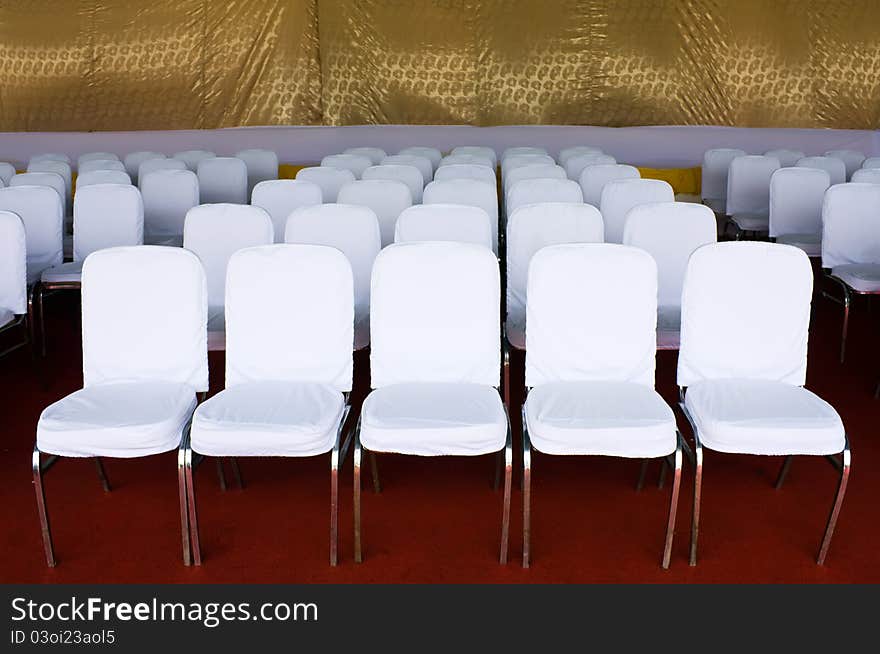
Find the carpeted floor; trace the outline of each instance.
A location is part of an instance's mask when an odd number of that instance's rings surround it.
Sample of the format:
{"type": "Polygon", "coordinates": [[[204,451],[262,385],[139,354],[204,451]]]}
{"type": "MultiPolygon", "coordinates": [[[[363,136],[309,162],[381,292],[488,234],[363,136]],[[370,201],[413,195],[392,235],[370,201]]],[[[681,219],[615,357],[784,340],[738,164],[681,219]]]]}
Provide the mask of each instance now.
{"type": "MultiPolygon", "coordinates": [[[[521,494],[514,484],[510,564],[497,564],[502,494],[492,490],[493,459],[429,459],[383,456],[379,461],[384,491],[377,496],[364,484],[365,563],[353,563],[351,455],[344,464],[341,480],[341,564],[335,569],[328,566],[329,464],[327,456],[303,460],[241,460],[245,489],[221,492],[213,461],[199,468],[196,476],[204,565],[188,568],[181,563],[175,453],[145,459],[104,461],[113,489],[103,493],[92,460],[61,460],[46,476],[46,494],[59,567],[45,567],[30,475],[30,458],[37,419],[43,407],[81,385],[81,357],[77,293],[64,293],[48,299],[49,353],[44,365],[49,387],[43,390],[25,350],[0,360],[0,404],[2,411],[0,582],[11,582],[677,582],[880,582],[880,522],[880,438],[876,424],[880,403],[872,397],[880,372],[875,344],[880,310],[870,311],[865,299],[855,301],[846,365],[837,362],[841,307],[819,297],[815,300],[807,385],[833,404],[843,416],[853,447],[853,469],[848,493],[825,567],[815,565],[815,556],[836,486],[837,473],[825,460],[796,459],[782,491],[772,488],[781,461],[773,458],[706,454],[702,519],[699,565],[688,567],[687,556],[693,473],[686,464],[671,568],[664,572],[659,566],[669,490],[655,487],[659,464],[652,465],[645,490],[635,492],[639,461],[536,456],[533,471],[533,561],[531,570],[521,569],[521,494]]],[[[669,402],[676,402],[675,353],[659,353],[657,387],[669,402]]],[[[363,397],[369,384],[365,357],[356,358],[357,398],[363,397]]],[[[212,392],[222,388],[223,357],[211,354],[212,392]]],[[[519,450],[519,411],[513,411],[515,451],[519,450]]],[[[522,360],[514,359],[513,379],[522,378],[522,360]]]]}

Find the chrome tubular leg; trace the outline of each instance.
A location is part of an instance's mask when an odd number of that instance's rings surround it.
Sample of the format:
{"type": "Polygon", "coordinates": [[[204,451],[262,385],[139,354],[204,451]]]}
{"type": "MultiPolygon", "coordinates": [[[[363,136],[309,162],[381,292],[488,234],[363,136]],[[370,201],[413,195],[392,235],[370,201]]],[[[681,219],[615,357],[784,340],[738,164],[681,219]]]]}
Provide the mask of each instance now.
{"type": "Polygon", "coordinates": [[[187,491],[187,485],[185,467],[186,449],[189,438],[188,429],[184,434],[181,444],[178,450],[177,463],[178,485],[179,505],[181,525],[181,537],[184,565],[189,566],[192,564],[191,556],[189,526],[188,516],[187,491]]]}
{"type": "Polygon", "coordinates": [[[332,451],[331,456],[330,485],[331,485],[330,494],[330,566],[336,566],[338,561],[338,481],[339,459],[340,445],[338,436],[337,441],[332,451]]]}
{"type": "Polygon", "coordinates": [[[509,352],[505,349],[503,353],[504,355],[502,373],[503,371],[503,389],[504,395],[503,400],[509,414],[511,410],[511,397],[510,374],[510,357],[509,352]]]}
{"type": "Polygon", "coordinates": [[[524,569],[530,567],[530,525],[531,479],[531,447],[525,415],[525,409],[524,406],[522,411],[523,423],[522,431],[523,437],[523,559],[522,563],[524,569]]]}
{"type": "Polygon", "coordinates": [[[46,507],[44,490],[42,480],[42,473],[40,457],[40,452],[35,445],[32,456],[33,481],[36,498],[38,514],[40,522],[42,539],[47,565],[54,568],[56,564],[54,550],[46,507]]]}
{"type": "Polygon", "coordinates": [[[187,438],[185,449],[184,458],[186,493],[188,504],[188,516],[190,536],[190,543],[192,551],[193,562],[196,566],[200,566],[202,562],[198,524],[193,472],[193,452],[191,442],[189,438],[187,438]]]}
{"type": "Polygon", "coordinates": [[[694,431],[695,448],[694,446],[695,462],[693,508],[691,531],[691,536],[689,558],[689,565],[695,566],[697,561],[697,550],[699,527],[701,504],[701,492],[703,465],[703,450],[696,429],[694,431]]]}
{"type": "Polygon", "coordinates": [[[377,463],[378,455],[374,452],[370,452],[370,457],[372,481],[374,493],[379,494],[381,491],[381,486],[379,477],[378,462],[377,463]]]}
{"type": "Polygon", "coordinates": [[[358,564],[362,562],[361,523],[361,471],[362,449],[360,439],[360,419],[357,426],[355,435],[353,459],[353,494],[354,516],[354,538],[355,560],[358,564]]]}
{"type": "Polygon", "coordinates": [[[793,456],[789,455],[784,458],[783,463],[781,467],[774,485],[775,489],[777,490],[781,489],[783,485],[791,464],[792,462],[793,456]]]}
{"type": "Polygon", "coordinates": [[[637,480],[636,489],[637,492],[642,490],[644,483],[645,478],[649,463],[649,459],[642,459],[640,464],[640,468],[639,475],[637,480]]]}
{"type": "Polygon", "coordinates": [[[42,357],[46,357],[46,335],[45,320],[44,297],[44,290],[42,284],[37,283],[35,290],[37,294],[37,300],[40,323],[40,349],[42,357]]]}
{"type": "Polygon", "coordinates": [[[95,462],[99,478],[101,482],[103,490],[108,493],[111,489],[109,480],[100,457],[95,457],[95,462]]]}
{"type": "Polygon", "coordinates": [[[504,453],[504,463],[505,467],[504,482],[504,491],[502,515],[502,525],[500,559],[500,565],[506,565],[508,557],[509,547],[509,532],[510,516],[512,473],[512,463],[513,459],[512,450],[512,436],[508,418],[508,427],[507,438],[504,453]]]}
{"type": "Polygon", "coordinates": [[[216,468],[219,482],[221,490],[225,492],[227,490],[227,486],[223,462],[222,458],[216,458],[216,468]]]}
{"type": "Polygon", "coordinates": [[[817,565],[823,565],[827,554],[845,494],[847,487],[851,464],[851,453],[848,441],[847,439],[842,459],[842,468],[836,495],[828,520],[823,538],[818,555],[817,560],[817,565]]]}
{"type": "Polygon", "coordinates": [[[244,488],[243,481],[238,461],[236,457],[231,457],[230,462],[233,473],[233,477],[239,490],[241,490],[244,488]]]}
{"type": "Polygon", "coordinates": [[[847,286],[843,285],[844,298],[843,302],[844,308],[844,314],[843,319],[841,340],[840,357],[840,362],[843,363],[845,358],[846,343],[848,330],[848,325],[851,302],[851,295],[847,286]]]}
{"type": "MultiPolygon", "coordinates": [[[[671,494],[670,505],[662,564],[662,569],[667,569],[670,565],[674,534],[680,488],[681,475],[683,458],[681,445],[682,437],[680,433],[677,436],[677,446],[675,454],[675,460],[673,476],[673,485],[671,494]]],[[[663,466],[665,470],[665,462],[663,466]]]]}

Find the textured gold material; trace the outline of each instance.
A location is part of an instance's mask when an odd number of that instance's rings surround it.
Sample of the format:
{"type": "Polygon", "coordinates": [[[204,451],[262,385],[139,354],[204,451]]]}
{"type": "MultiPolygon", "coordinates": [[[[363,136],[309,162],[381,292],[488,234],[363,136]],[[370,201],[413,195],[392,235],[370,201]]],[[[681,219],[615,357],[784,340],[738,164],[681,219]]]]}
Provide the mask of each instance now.
{"type": "Polygon", "coordinates": [[[615,126],[647,124],[706,124],[760,127],[822,127],[878,129],[880,121],[880,0],[149,0],[0,0],[0,130],[95,130],[213,128],[240,125],[326,124],[581,124],[615,126]]]}

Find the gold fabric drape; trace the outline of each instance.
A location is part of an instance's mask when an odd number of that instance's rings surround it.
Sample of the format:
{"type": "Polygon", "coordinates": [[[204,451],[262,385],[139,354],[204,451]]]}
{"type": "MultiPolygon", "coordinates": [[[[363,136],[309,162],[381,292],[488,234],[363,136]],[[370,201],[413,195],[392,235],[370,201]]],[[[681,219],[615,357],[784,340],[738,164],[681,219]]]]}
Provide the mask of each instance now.
{"type": "Polygon", "coordinates": [[[0,130],[102,130],[212,128],[240,125],[454,124],[583,124],[613,126],[649,124],[695,124],[880,129],[880,0],[150,0],[19,0],[0,3],[0,130]]]}

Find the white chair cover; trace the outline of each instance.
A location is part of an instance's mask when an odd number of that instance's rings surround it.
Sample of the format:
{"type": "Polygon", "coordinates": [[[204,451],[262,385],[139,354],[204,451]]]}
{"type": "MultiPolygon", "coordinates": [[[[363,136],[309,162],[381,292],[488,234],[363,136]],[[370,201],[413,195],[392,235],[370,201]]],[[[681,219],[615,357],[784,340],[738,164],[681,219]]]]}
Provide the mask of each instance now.
{"type": "Polygon", "coordinates": [[[555,160],[547,154],[529,153],[523,153],[503,157],[501,161],[501,168],[502,180],[504,180],[511,170],[524,166],[535,164],[555,164],[555,160]]]}
{"type": "Polygon", "coordinates": [[[450,179],[440,181],[436,180],[426,186],[423,195],[423,204],[460,204],[479,207],[487,212],[493,225],[493,250],[497,251],[498,235],[498,202],[497,187],[493,184],[473,179],[450,179]]]}
{"type": "Polygon", "coordinates": [[[822,209],[822,267],[827,269],[854,264],[880,264],[880,185],[864,183],[848,183],[832,186],[825,194],[822,209]]]}
{"type": "Polygon", "coordinates": [[[493,162],[493,159],[486,155],[458,153],[460,154],[451,154],[443,157],[438,169],[446,166],[455,165],[478,165],[487,167],[494,171],[496,167],[493,162]]]}
{"type": "Polygon", "coordinates": [[[371,165],[378,165],[388,155],[382,148],[374,147],[353,147],[344,150],[343,154],[347,154],[361,156],[368,158],[371,162],[371,165]]]}
{"type": "Polygon", "coordinates": [[[246,163],[240,159],[232,157],[215,157],[204,159],[198,164],[197,173],[199,184],[200,200],[201,204],[218,203],[248,204],[248,173],[246,163]]]}
{"type": "Polygon", "coordinates": [[[139,184],[138,171],[141,163],[150,159],[163,159],[167,156],[162,153],[151,151],[137,151],[127,154],[123,159],[125,170],[132,179],[134,184],[139,184]]]}
{"type": "Polygon", "coordinates": [[[449,154],[456,155],[473,155],[490,160],[493,169],[497,167],[497,156],[496,152],[493,148],[486,146],[465,145],[454,147],[449,154]]]}
{"type": "Polygon", "coordinates": [[[395,243],[427,241],[450,241],[477,244],[490,249],[493,248],[491,219],[484,209],[472,206],[452,204],[415,205],[403,211],[398,218],[395,231],[395,243]]]}
{"type": "Polygon", "coordinates": [[[206,150],[195,149],[178,152],[173,154],[173,158],[184,162],[188,170],[195,172],[197,171],[198,163],[203,159],[215,157],[216,153],[206,150]]]}
{"type": "Polygon", "coordinates": [[[333,203],[337,202],[339,190],[346,184],[356,180],[356,176],[350,170],[337,168],[330,166],[317,166],[303,168],[297,172],[296,179],[311,182],[316,184],[321,188],[322,194],[322,201],[325,203],[333,203]]]}
{"type": "Polygon", "coordinates": [[[562,180],[566,179],[566,175],[565,171],[562,167],[555,164],[541,163],[543,164],[532,164],[518,167],[510,170],[503,179],[503,189],[506,195],[514,184],[520,181],[528,179],[536,179],[545,178],[562,180]]]}
{"type": "Polygon", "coordinates": [[[437,148],[426,146],[411,146],[400,150],[399,155],[409,155],[425,157],[431,162],[433,170],[436,170],[439,166],[443,156],[441,151],[437,148]]]}
{"type": "Polygon", "coordinates": [[[390,180],[394,180],[402,182],[409,188],[413,204],[420,204],[422,201],[422,197],[425,181],[423,176],[419,169],[412,165],[396,164],[382,164],[367,168],[362,175],[363,180],[383,179],[390,180]]]}
{"type": "Polygon", "coordinates": [[[497,184],[497,177],[494,169],[485,165],[473,164],[451,164],[442,166],[437,169],[433,179],[436,181],[441,181],[453,179],[475,179],[496,186],[497,184]]]}
{"type": "Polygon", "coordinates": [[[283,243],[285,238],[285,230],[288,218],[293,211],[301,207],[320,205],[322,201],[322,192],[320,186],[312,182],[301,180],[278,179],[259,182],[253,189],[251,197],[251,204],[265,210],[270,216],[274,225],[275,243],[283,243]]]}
{"type": "Polygon", "coordinates": [[[875,184],[880,183],[880,167],[876,168],[865,168],[855,171],[852,176],[852,182],[857,183],[873,183],[875,184]]]}
{"type": "Polygon", "coordinates": [[[509,147],[504,150],[501,157],[502,165],[504,161],[510,157],[524,155],[547,155],[549,154],[546,148],[534,146],[516,146],[512,147],[509,147]]]}
{"type": "Polygon", "coordinates": [[[880,157],[870,157],[865,159],[862,165],[862,169],[875,169],[880,168],[880,157]]]}
{"type": "Polygon", "coordinates": [[[96,160],[120,160],[118,155],[114,153],[104,151],[104,152],[97,151],[99,152],[91,152],[80,155],[77,159],[77,165],[78,169],[84,162],[96,160]]]}
{"type": "Polygon", "coordinates": [[[416,167],[422,175],[423,182],[422,187],[433,179],[434,168],[431,160],[428,157],[411,154],[398,154],[387,156],[382,160],[381,165],[403,165],[416,167]]]}
{"type": "Polygon", "coordinates": [[[770,179],[774,172],[780,168],[779,160],[775,158],[761,155],[747,155],[735,158],[731,161],[728,173],[728,185],[726,209],[726,215],[733,216],[743,214],[765,216],[769,216],[769,197],[770,179]]]}
{"type": "Polygon", "coordinates": [[[247,197],[251,198],[252,191],[257,184],[263,181],[278,179],[279,167],[279,162],[277,154],[274,151],[266,149],[246,149],[236,153],[235,157],[244,161],[247,169],[247,197]]]}
{"type": "Polygon", "coordinates": [[[370,281],[374,262],[382,246],[378,218],[372,209],[362,206],[335,204],[325,204],[297,209],[291,213],[286,223],[285,242],[329,246],[339,250],[348,258],[353,276],[354,292],[354,349],[361,349],[369,345],[370,281]]]}
{"type": "Polygon", "coordinates": [[[61,198],[56,190],[43,186],[19,186],[0,189],[0,210],[9,211],[18,215],[23,223],[26,235],[27,276],[29,284],[36,281],[44,269],[63,263],[63,207],[61,198]]]}
{"type": "Polygon", "coordinates": [[[73,215],[73,262],[80,262],[93,252],[110,247],[142,245],[144,236],[144,209],[140,191],[132,185],[100,184],[86,186],[78,191],[75,197],[73,215]]]}
{"type": "Polygon", "coordinates": [[[775,149],[764,152],[765,156],[775,157],[779,160],[782,167],[792,167],[796,165],[799,160],[806,157],[805,153],[799,150],[783,149],[775,149]]]}
{"type": "Polygon", "coordinates": [[[796,164],[797,167],[811,168],[823,170],[829,174],[831,185],[845,183],[847,178],[845,165],[843,161],[837,158],[825,156],[814,156],[800,159],[796,164]]]}
{"type": "Polygon", "coordinates": [[[14,166],[7,162],[0,162],[0,179],[3,182],[4,186],[8,186],[12,178],[17,172],[14,166]]]}
{"type": "Polygon", "coordinates": [[[62,212],[68,216],[67,193],[64,180],[59,174],[51,172],[30,172],[17,174],[12,178],[9,187],[28,186],[43,186],[51,188],[58,194],[62,204],[62,212]]]}
{"type": "Polygon", "coordinates": [[[44,153],[31,156],[28,163],[40,161],[49,160],[62,161],[69,164],[72,164],[72,161],[69,155],[60,153],[44,153]]]}
{"type": "Polygon", "coordinates": [[[345,185],[339,192],[338,198],[339,204],[352,204],[368,207],[374,211],[379,221],[383,247],[393,242],[395,225],[398,217],[403,210],[412,205],[412,199],[410,190],[403,182],[384,179],[374,179],[370,180],[358,180],[345,185]]]}
{"type": "Polygon", "coordinates": [[[144,204],[145,242],[158,242],[174,238],[178,246],[182,241],[185,217],[188,211],[199,204],[199,184],[196,174],[188,170],[160,170],[150,173],[140,180],[140,189],[144,204]]]}
{"type": "Polygon", "coordinates": [[[617,164],[616,158],[606,154],[593,152],[591,153],[586,153],[570,156],[566,161],[564,165],[565,172],[569,179],[579,181],[583,170],[589,166],[596,165],[600,165],[617,164]]]}
{"type": "Polygon", "coordinates": [[[674,202],[674,193],[672,188],[667,182],[653,179],[619,179],[606,182],[602,192],[600,202],[600,210],[603,217],[605,229],[605,242],[610,243],[622,243],[624,228],[627,215],[632,208],[644,204],[659,202],[674,202]]]}
{"type": "Polygon", "coordinates": [[[612,180],[625,179],[640,179],[640,173],[638,169],[632,166],[619,164],[596,164],[583,169],[579,181],[582,191],[584,202],[599,208],[602,192],[606,184],[612,180]]]}
{"type": "MultiPolygon", "coordinates": [[[[0,210],[0,313],[7,311],[14,315],[24,315],[27,311],[27,290],[26,237],[24,225],[18,215],[10,211],[0,210]]],[[[0,319],[0,328],[5,323],[0,319]]]]}
{"type": "Polygon", "coordinates": [[[370,158],[362,155],[350,154],[336,154],[326,156],[321,160],[320,167],[330,167],[349,171],[354,175],[356,179],[360,179],[364,170],[374,164],[370,158]]]}
{"type": "Polygon", "coordinates": [[[850,180],[853,173],[861,167],[866,158],[863,152],[846,149],[826,151],[825,156],[836,158],[844,162],[846,173],[846,180],[850,180]]]}
{"type": "Polygon", "coordinates": [[[146,160],[139,165],[138,171],[136,176],[139,181],[144,179],[148,174],[161,170],[187,170],[187,166],[182,160],[170,158],[154,158],[146,160]]]}
{"type": "MultiPolygon", "coordinates": [[[[505,203],[507,215],[509,215],[520,207],[529,204],[550,202],[571,203],[579,203],[583,201],[581,187],[577,182],[564,178],[528,178],[514,183],[508,190],[505,203]]],[[[517,169],[516,172],[523,169],[517,169]]]]}
{"type": "Polygon", "coordinates": [[[540,203],[520,207],[509,215],[507,225],[507,286],[506,290],[507,304],[506,330],[508,339],[513,346],[522,350],[525,346],[526,295],[529,264],[535,253],[546,246],[564,243],[601,243],[604,239],[604,228],[601,214],[593,205],[558,203],[540,203]]]}
{"type": "Polygon", "coordinates": [[[603,152],[600,148],[592,146],[586,146],[581,145],[577,146],[572,146],[560,150],[557,160],[561,166],[566,167],[569,159],[576,156],[588,154],[603,154],[603,152]]]}
{"type": "Polygon", "coordinates": [[[70,165],[64,162],[51,160],[30,163],[26,172],[44,172],[55,173],[62,177],[64,181],[65,191],[65,208],[69,206],[72,200],[72,175],[70,165]]]}
{"type": "Polygon", "coordinates": [[[723,213],[726,207],[728,172],[732,160],[741,156],[746,156],[746,152],[739,149],[725,148],[708,149],[704,154],[701,169],[701,196],[704,201],[717,201],[718,206],[709,205],[715,210],[723,213]]]}
{"type": "Polygon", "coordinates": [[[771,178],[770,193],[769,235],[779,241],[798,246],[805,250],[809,256],[819,256],[822,226],[821,221],[821,213],[824,195],[830,185],[830,176],[825,170],[799,167],[790,167],[777,170],[771,178]]]}
{"type": "Polygon", "coordinates": [[[82,162],[78,167],[78,174],[82,174],[88,172],[98,170],[109,170],[126,171],[125,167],[123,163],[117,159],[92,159],[82,162]]]}
{"type": "Polygon", "coordinates": [[[127,173],[123,171],[113,170],[96,170],[78,175],[76,181],[76,188],[78,190],[87,186],[97,184],[131,184],[131,179],[127,173]]]}

